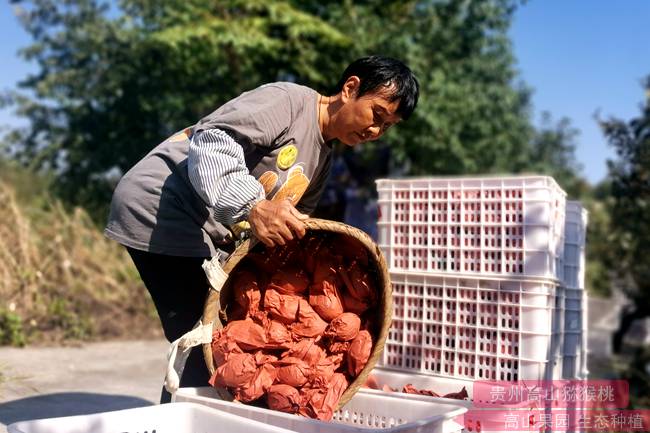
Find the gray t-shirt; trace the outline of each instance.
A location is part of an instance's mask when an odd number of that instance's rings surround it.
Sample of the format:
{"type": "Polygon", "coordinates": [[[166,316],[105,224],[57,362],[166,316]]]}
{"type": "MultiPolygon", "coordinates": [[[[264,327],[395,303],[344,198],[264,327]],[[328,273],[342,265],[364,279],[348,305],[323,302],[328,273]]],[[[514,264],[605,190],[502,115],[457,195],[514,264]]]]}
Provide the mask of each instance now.
{"type": "Polygon", "coordinates": [[[175,134],[156,147],[123,176],[115,190],[105,235],[128,247],[160,254],[202,257],[213,256],[220,245],[231,242],[230,230],[214,218],[214,213],[193,188],[188,176],[188,154],[191,136],[205,130],[218,129],[224,131],[242,147],[246,165],[249,171],[264,187],[267,199],[291,197],[300,212],[310,213],[314,210],[326,183],[331,164],[331,147],[324,142],[318,125],[317,94],[314,90],[295,84],[282,82],[263,85],[228,102],[190,128],[175,134]]]}

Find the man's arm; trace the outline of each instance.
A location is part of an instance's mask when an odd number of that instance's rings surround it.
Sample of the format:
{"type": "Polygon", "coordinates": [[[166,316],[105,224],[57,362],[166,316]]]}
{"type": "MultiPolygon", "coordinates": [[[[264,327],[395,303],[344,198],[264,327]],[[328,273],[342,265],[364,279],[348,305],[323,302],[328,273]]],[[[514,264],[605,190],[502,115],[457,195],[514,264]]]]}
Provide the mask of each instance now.
{"type": "Polygon", "coordinates": [[[266,200],[262,185],[250,174],[245,164],[242,147],[221,129],[212,129],[199,132],[191,139],[188,160],[188,173],[191,184],[199,195],[213,210],[217,220],[227,225],[231,225],[247,218],[255,236],[268,246],[283,245],[295,235],[302,237],[306,233],[302,220],[308,218],[296,210],[288,200],[274,202],[266,200]]]}
{"type": "Polygon", "coordinates": [[[191,184],[199,195],[213,210],[216,219],[226,225],[231,225],[247,218],[250,211],[254,204],[265,198],[263,187],[249,172],[245,164],[243,149],[228,134],[219,129],[211,129],[202,131],[194,135],[190,143],[188,159],[188,173],[191,184]]]}

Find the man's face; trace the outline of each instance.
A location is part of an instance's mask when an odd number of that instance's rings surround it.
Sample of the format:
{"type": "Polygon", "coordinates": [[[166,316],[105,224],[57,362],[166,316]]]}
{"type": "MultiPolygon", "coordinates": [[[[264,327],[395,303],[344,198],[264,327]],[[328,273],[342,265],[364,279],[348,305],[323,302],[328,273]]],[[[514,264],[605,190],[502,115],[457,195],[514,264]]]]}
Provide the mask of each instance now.
{"type": "Polygon", "coordinates": [[[400,116],[395,113],[399,105],[399,101],[390,102],[388,98],[390,94],[390,89],[382,89],[381,91],[365,94],[357,99],[353,91],[345,101],[344,105],[341,110],[338,125],[337,138],[346,145],[353,146],[363,142],[375,140],[382,136],[385,131],[391,126],[400,121],[400,116]]]}

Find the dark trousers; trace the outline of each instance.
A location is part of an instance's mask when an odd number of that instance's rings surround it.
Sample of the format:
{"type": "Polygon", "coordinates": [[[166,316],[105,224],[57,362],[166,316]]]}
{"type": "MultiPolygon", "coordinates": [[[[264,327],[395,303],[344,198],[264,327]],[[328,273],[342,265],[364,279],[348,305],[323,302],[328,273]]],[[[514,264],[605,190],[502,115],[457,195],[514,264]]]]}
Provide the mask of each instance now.
{"type": "MultiPolygon", "coordinates": [[[[169,342],[173,342],[192,329],[202,315],[204,305],[209,289],[207,278],[201,266],[205,258],[168,256],[127,248],[130,255],[143,281],[153,300],[164,331],[165,336],[169,342]]],[[[188,387],[207,386],[210,375],[205,363],[201,346],[192,349],[180,380],[180,387],[188,387]]],[[[160,403],[167,403],[171,401],[171,394],[163,387],[160,403]]]]}

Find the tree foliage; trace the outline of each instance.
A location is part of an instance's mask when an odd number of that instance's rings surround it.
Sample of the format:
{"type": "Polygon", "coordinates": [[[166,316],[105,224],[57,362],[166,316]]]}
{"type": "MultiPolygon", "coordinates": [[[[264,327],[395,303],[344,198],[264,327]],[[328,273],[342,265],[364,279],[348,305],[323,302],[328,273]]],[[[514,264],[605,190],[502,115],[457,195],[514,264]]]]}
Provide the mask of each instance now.
{"type": "Polygon", "coordinates": [[[601,126],[610,143],[615,148],[618,159],[608,162],[612,198],[611,215],[611,223],[613,239],[613,252],[617,262],[615,270],[620,284],[633,305],[624,318],[615,345],[620,345],[620,340],[634,320],[650,316],[650,256],[647,249],[650,244],[650,75],[644,83],[647,97],[639,116],[627,122],[613,118],[601,122],[601,126]]]}
{"type": "Polygon", "coordinates": [[[581,175],[582,167],[575,157],[576,141],[579,131],[572,126],[570,120],[565,117],[554,123],[552,116],[549,112],[543,112],[541,118],[541,124],[534,132],[531,142],[529,161],[527,170],[551,175],[563,188],[570,198],[577,199],[585,197],[590,189],[588,184],[581,175]]]}
{"type": "Polygon", "coordinates": [[[174,131],[192,124],[227,100],[262,83],[282,79],[308,82],[317,87],[324,87],[340,70],[344,55],[351,42],[349,38],[318,18],[303,12],[284,2],[244,1],[175,1],[123,0],[116,11],[94,0],[35,0],[18,2],[21,21],[35,42],[21,52],[25,58],[37,63],[39,71],[22,82],[22,87],[32,91],[34,97],[18,96],[19,112],[31,121],[31,128],[13,132],[9,139],[16,151],[15,156],[35,168],[47,167],[57,172],[59,192],[69,200],[102,209],[109,202],[112,186],[110,175],[123,173],[155,145],[174,131]]]}
{"type": "MultiPolygon", "coordinates": [[[[378,145],[390,150],[391,166],[406,174],[436,174],[517,171],[527,167],[532,129],[528,118],[529,92],[517,79],[507,30],[516,4],[515,0],[377,1],[344,2],[284,1],[123,0],[112,7],[97,0],[15,0],[24,26],[34,41],[20,53],[38,65],[38,72],[21,83],[26,92],[15,96],[20,112],[32,122],[29,128],[10,134],[15,156],[34,167],[53,169],[58,175],[60,193],[74,202],[100,206],[108,202],[115,175],[121,174],[167,135],[194,122],[227,100],[262,83],[278,80],[291,80],[324,91],[331,90],[345,65],[359,56],[378,53],[403,59],[416,72],[422,87],[420,104],[413,118],[389,133],[378,145]]],[[[371,161],[374,155],[387,155],[367,145],[360,156],[371,161]]]]}

